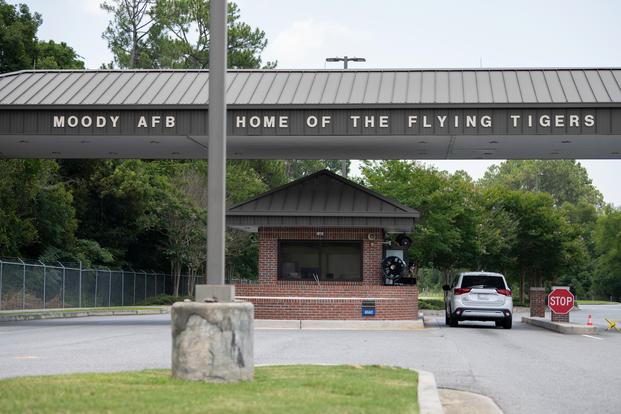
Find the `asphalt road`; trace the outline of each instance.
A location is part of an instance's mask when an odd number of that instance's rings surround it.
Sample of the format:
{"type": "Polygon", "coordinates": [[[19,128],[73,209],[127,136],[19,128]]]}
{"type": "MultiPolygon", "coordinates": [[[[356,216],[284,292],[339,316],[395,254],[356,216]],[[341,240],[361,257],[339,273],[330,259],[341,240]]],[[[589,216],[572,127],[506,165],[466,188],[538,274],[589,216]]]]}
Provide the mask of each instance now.
{"type": "MultiPolygon", "coordinates": [[[[487,323],[465,323],[456,328],[446,328],[440,315],[432,321],[432,327],[414,332],[257,330],[255,337],[255,364],[323,363],[384,364],[423,369],[435,373],[439,386],[481,393],[492,397],[506,413],[619,413],[621,405],[621,332],[605,332],[595,337],[561,335],[519,323],[517,314],[513,330],[498,329],[487,323]]],[[[0,324],[0,377],[76,372],[133,370],[170,367],[170,323],[168,315],[34,321],[0,324]]],[[[605,326],[604,315],[621,320],[621,306],[607,308],[585,307],[571,316],[577,321],[591,313],[595,323],[605,326]]]]}

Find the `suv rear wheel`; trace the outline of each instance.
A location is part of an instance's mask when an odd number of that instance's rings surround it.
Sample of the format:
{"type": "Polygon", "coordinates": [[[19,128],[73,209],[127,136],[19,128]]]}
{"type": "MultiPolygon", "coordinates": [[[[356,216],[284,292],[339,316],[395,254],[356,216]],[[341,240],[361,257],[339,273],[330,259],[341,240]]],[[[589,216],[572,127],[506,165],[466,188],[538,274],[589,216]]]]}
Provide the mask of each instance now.
{"type": "Polygon", "coordinates": [[[450,311],[450,307],[449,310],[446,316],[446,323],[451,327],[457,327],[458,325],[458,320],[456,316],[450,311]]]}
{"type": "Polygon", "coordinates": [[[511,329],[512,327],[512,319],[510,316],[503,321],[503,328],[506,329],[511,329]]]}

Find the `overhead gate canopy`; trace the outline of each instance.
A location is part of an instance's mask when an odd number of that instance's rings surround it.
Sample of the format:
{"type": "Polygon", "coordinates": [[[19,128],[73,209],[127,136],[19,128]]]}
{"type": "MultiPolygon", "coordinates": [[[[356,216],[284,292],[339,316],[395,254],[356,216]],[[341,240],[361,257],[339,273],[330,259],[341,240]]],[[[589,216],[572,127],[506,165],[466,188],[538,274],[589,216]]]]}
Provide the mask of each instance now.
{"type": "MultiPolygon", "coordinates": [[[[270,159],[489,159],[621,158],[621,69],[599,68],[572,69],[458,69],[436,70],[229,70],[227,90],[228,112],[228,154],[229,158],[270,159]]],[[[0,158],[207,158],[209,72],[200,70],[138,70],[98,71],[25,71],[0,75],[0,158]]]]}

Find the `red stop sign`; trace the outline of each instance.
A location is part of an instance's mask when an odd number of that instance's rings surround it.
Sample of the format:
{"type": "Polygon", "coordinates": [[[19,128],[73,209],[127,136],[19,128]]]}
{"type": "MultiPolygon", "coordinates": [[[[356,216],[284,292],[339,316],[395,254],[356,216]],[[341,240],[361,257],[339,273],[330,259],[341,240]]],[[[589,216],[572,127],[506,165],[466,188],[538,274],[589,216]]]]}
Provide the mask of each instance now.
{"type": "Polygon", "coordinates": [[[574,305],[574,296],[569,290],[565,289],[554,289],[548,296],[548,305],[552,312],[556,314],[566,314],[570,312],[574,305]]]}

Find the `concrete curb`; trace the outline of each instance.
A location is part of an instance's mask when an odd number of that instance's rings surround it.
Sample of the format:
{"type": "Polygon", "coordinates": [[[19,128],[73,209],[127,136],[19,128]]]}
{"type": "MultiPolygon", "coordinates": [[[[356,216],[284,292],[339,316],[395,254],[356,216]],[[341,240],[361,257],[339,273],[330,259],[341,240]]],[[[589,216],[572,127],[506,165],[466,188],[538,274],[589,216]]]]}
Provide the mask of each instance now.
{"type": "Polygon", "coordinates": [[[165,308],[149,310],[116,310],[108,311],[104,310],[98,311],[81,311],[59,312],[50,311],[44,312],[28,312],[20,314],[6,315],[0,315],[0,322],[10,322],[34,320],[49,319],[55,319],[74,318],[100,316],[117,316],[140,315],[154,315],[170,313],[170,307],[165,308]]]}
{"type": "Polygon", "coordinates": [[[439,395],[435,377],[432,373],[426,371],[416,370],[419,374],[418,381],[418,394],[419,410],[420,414],[444,414],[444,410],[439,395]]]}
{"type": "Polygon", "coordinates": [[[553,322],[544,318],[537,317],[522,316],[522,323],[526,323],[535,326],[547,329],[564,334],[594,334],[598,333],[598,328],[594,326],[587,326],[569,323],[553,322]]]}
{"type": "Polygon", "coordinates": [[[303,330],[331,330],[382,331],[408,331],[424,329],[423,319],[413,320],[318,320],[277,320],[255,319],[255,328],[260,329],[280,329],[303,330]]]}

